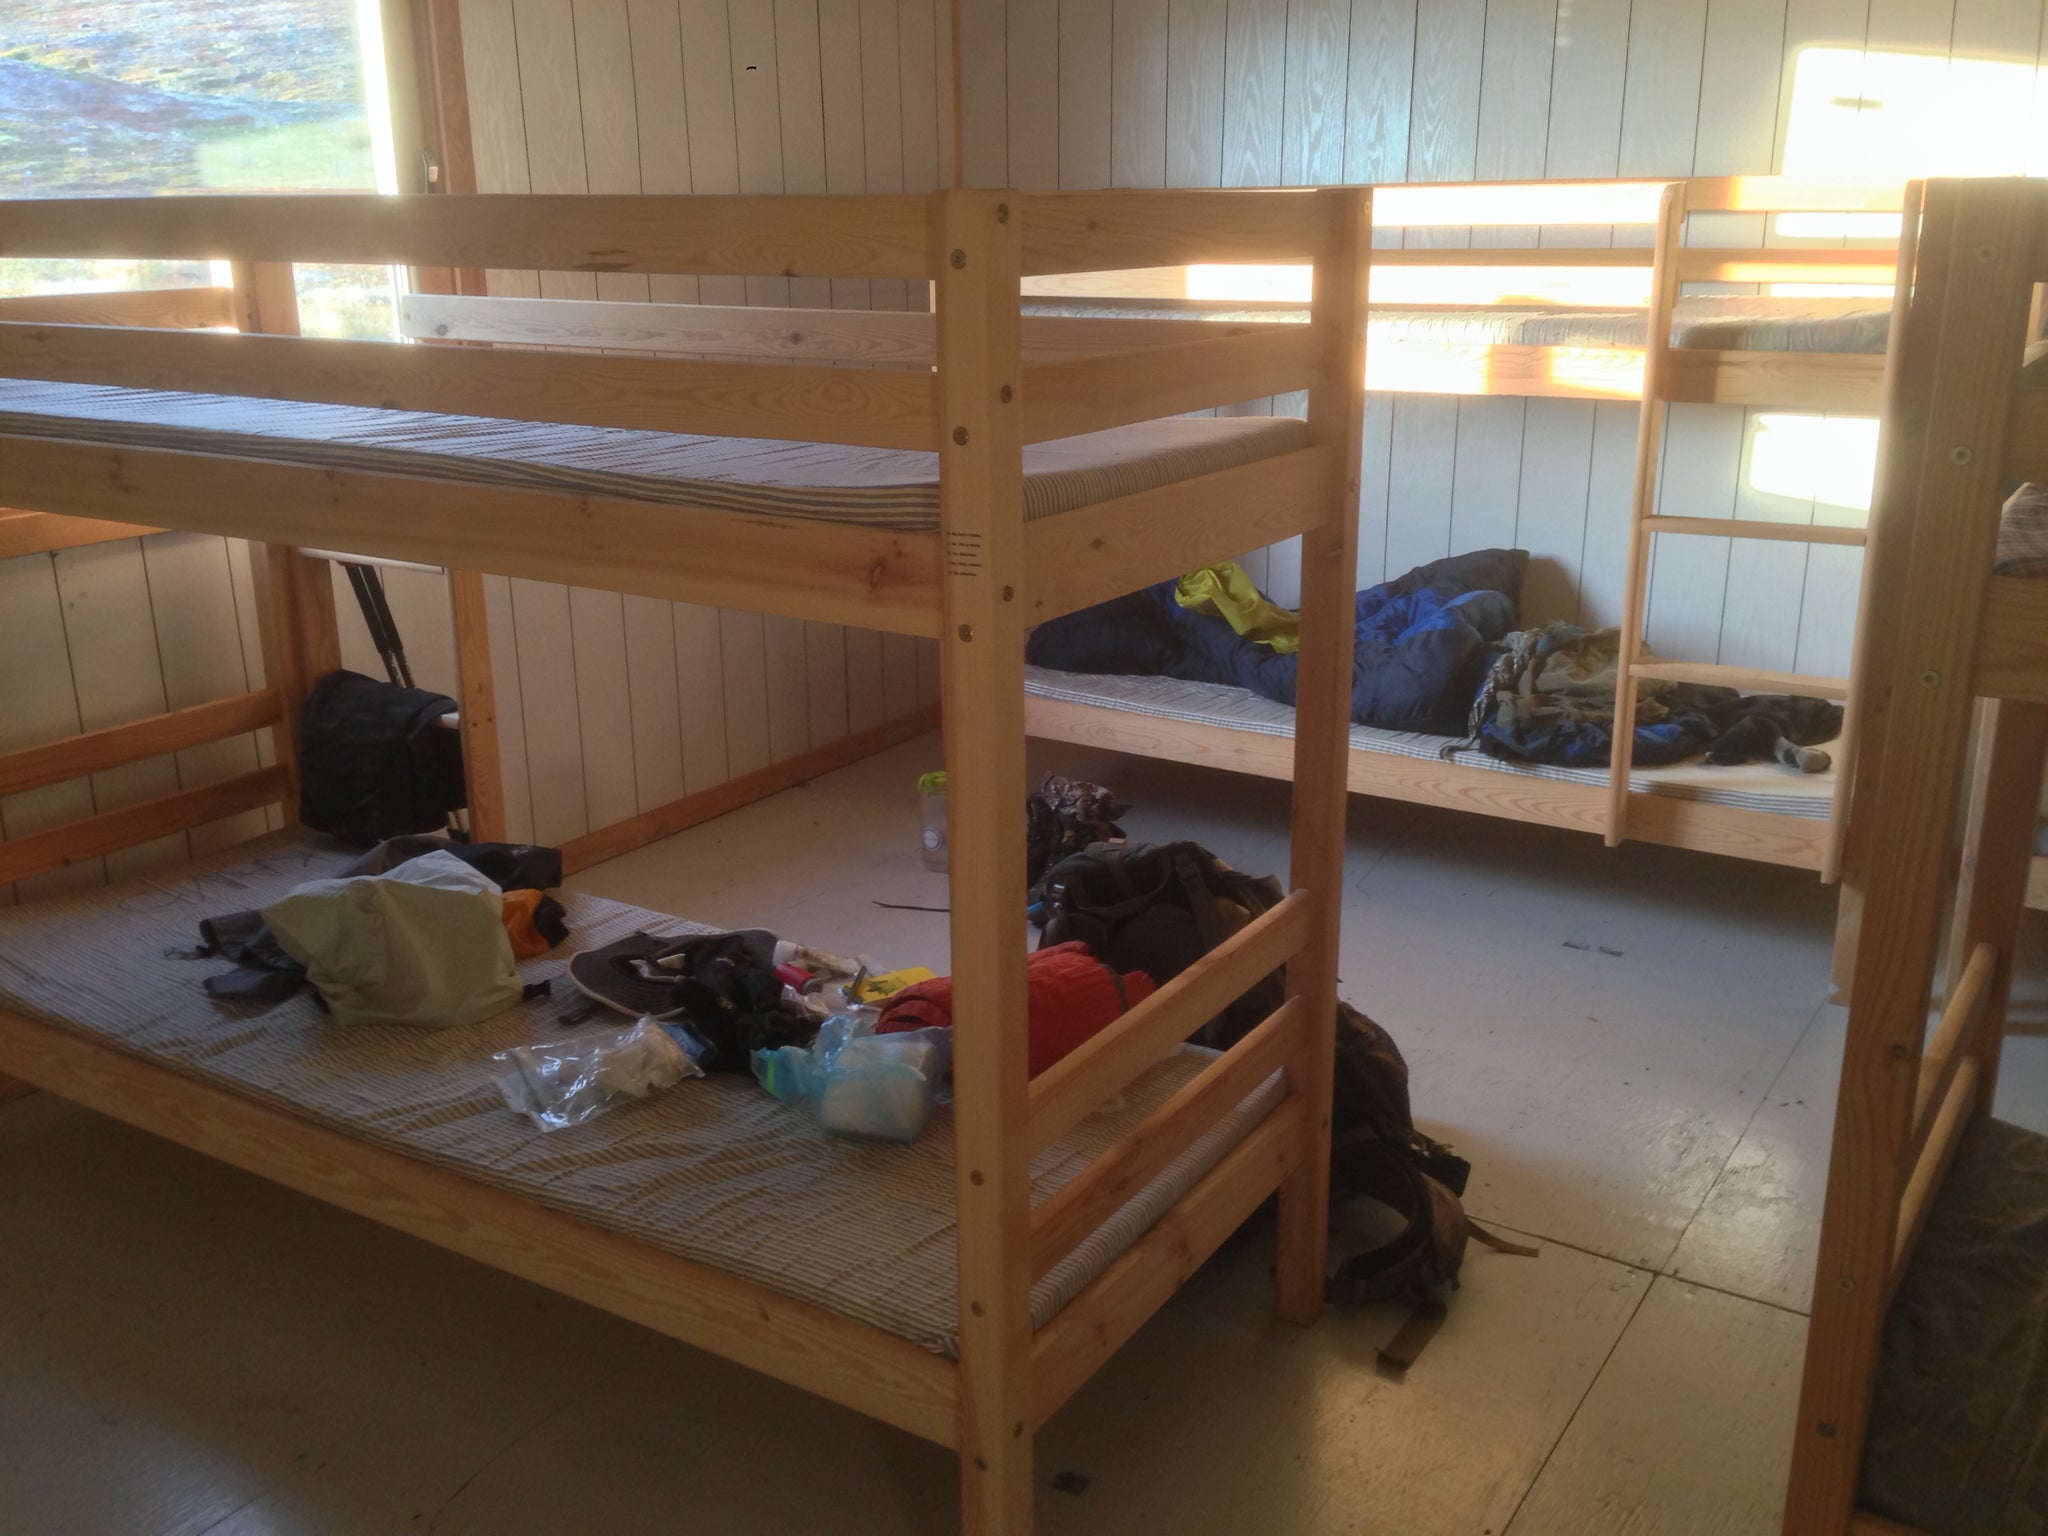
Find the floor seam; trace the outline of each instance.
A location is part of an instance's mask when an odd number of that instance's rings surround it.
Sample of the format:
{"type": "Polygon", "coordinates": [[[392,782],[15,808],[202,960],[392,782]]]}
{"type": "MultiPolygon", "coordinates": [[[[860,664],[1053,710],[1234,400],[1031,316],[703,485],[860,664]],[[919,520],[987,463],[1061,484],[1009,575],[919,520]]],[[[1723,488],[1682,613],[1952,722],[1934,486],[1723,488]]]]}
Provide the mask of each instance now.
{"type": "Polygon", "coordinates": [[[1511,1233],[1634,1271],[1763,1306],[1803,1318],[1811,1316],[1808,1311],[1721,1285],[1691,1278],[1659,1265],[1621,1259],[1595,1248],[1510,1222],[1489,1219],[1484,1223],[1489,1229],[1511,1233]]]}
{"type": "Polygon", "coordinates": [[[1598,1367],[1590,1376],[1582,1393],[1550,1444],[1507,1519],[1501,1526],[1499,1536],[1513,1536],[1514,1527],[1534,1490],[1613,1359],[1621,1343],[1635,1323],[1654,1287],[1656,1277],[1654,1273],[1621,1327],[1617,1331],[1598,1367]]]}
{"type": "MultiPolygon", "coordinates": [[[[1681,1278],[1676,1272],[1675,1267],[1685,1239],[1731,1166],[1735,1155],[1754,1127],[1755,1121],[1769,1104],[1773,1093],[1797,1056],[1799,1050],[1817,1026],[1825,1010],[1835,1005],[1825,996],[1812,1012],[1745,1121],[1741,1131],[1730,1144],[1728,1152],[1693,1209],[1679,1229],[1677,1237],[1665,1262],[1674,1266],[1670,1278],[1681,1278]]],[[[1708,1285],[1709,1289],[1725,1289],[1708,1285]]],[[[1730,1291],[1731,1296],[1742,1294],[1730,1291]]]]}

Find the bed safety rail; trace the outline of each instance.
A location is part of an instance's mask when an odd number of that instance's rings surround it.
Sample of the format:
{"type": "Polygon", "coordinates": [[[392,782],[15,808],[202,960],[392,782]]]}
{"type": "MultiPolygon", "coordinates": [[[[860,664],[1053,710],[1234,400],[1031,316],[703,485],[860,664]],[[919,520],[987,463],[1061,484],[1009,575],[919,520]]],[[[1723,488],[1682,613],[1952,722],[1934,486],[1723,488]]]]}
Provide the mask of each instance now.
{"type": "Polygon", "coordinates": [[[1027,621],[1035,624],[1188,572],[1218,558],[1216,551],[1228,547],[1254,548],[1301,534],[1326,522],[1330,508],[1323,494],[1336,463],[1329,448],[1313,446],[1152,490],[1140,492],[1026,525],[1024,602],[1027,621]]]}
{"type": "Polygon", "coordinates": [[[1033,1281],[1042,1277],[1214,1125],[1219,1118],[1259,1087],[1297,1051],[1306,1006],[1299,997],[1290,999],[1147,1118],[1138,1127],[1033,1211],[1031,1229],[1033,1281]]]}
{"type": "Polygon", "coordinates": [[[1119,1018],[1116,1022],[1032,1081],[1026,1143],[1033,1154],[1058,1140],[1108,1099],[1194,1034],[1203,1024],[1301,951],[1309,936],[1315,903],[1310,891],[1297,889],[1119,1018]]]}
{"type": "Polygon", "coordinates": [[[234,290],[226,286],[191,286],[170,288],[27,295],[0,298],[0,321],[192,329],[231,328],[235,323],[234,290]]]}

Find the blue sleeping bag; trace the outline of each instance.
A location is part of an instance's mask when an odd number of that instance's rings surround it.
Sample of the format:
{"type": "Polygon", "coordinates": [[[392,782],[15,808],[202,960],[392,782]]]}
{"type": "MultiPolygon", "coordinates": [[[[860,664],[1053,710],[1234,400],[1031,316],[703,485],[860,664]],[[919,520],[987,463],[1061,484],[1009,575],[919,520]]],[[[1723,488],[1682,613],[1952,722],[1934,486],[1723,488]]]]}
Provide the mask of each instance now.
{"type": "MultiPolygon", "coordinates": [[[[1450,557],[1410,571],[1395,581],[1361,591],[1356,596],[1352,719],[1383,728],[1462,735],[1473,698],[1492,664],[1500,639],[1516,627],[1520,589],[1528,558],[1526,551],[1491,549],[1450,557]]],[[[1239,637],[1223,619],[1179,608],[1170,581],[1040,624],[1027,641],[1028,662],[1071,672],[1157,676],[1237,686],[1291,706],[1295,698],[1296,658],[1239,637]]]]}

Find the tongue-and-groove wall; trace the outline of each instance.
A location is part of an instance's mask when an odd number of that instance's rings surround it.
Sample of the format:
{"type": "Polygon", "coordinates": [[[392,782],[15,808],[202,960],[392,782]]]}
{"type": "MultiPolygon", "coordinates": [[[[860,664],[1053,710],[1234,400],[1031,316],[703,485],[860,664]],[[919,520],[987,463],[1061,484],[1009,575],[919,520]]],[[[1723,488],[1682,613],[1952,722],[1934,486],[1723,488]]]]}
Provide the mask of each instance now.
{"type": "MultiPolygon", "coordinates": [[[[2034,125],[2048,118],[2048,94],[2026,77],[2041,54],[2041,0],[1492,0],[964,0],[961,17],[965,176],[969,184],[1046,187],[1254,185],[1762,173],[1782,168],[1789,139],[1819,130],[1849,149],[1842,172],[1892,173],[1878,158],[1901,55],[1926,58],[1910,88],[1938,89],[1949,59],[2011,61],[2016,72],[1981,97],[1961,92],[1975,170],[2008,174],[2048,168],[2034,125]],[[1790,91],[1807,49],[1865,51],[1861,100],[1790,91]]],[[[1360,504],[1362,584],[1467,548],[1521,544],[1536,556],[1525,598],[1526,617],[1618,621],[1636,412],[1632,403],[1374,395],[1369,406],[1366,486],[1360,504]]],[[[1687,538],[1658,540],[1648,621],[1653,644],[1670,656],[1837,675],[1847,670],[1860,550],[1687,538]]],[[[1753,472],[1754,412],[1692,405],[1671,411],[1662,482],[1663,510],[1697,515],[1859,522],[1861,512],[1795,495],[1753,472]]],[[[1718,231],[1695,219],[1693,239],[1711,244],[1753,243],[1763,231],[1754,216],[1722,216],[1718,231]]],[[[1553,245],[1647,243],[1643,229],[1545,230],[1553,245]]],[[[1248,563],[1285,600],[1296,590],[1291,551],[1275,550],[1248,563]]],[[[1481,230],[1468,243],[1529,244],[1534,231],[1481,230]]],[[[1409,241],[1468,244],[1464,231],[1414,231],[1409,241]]]]}

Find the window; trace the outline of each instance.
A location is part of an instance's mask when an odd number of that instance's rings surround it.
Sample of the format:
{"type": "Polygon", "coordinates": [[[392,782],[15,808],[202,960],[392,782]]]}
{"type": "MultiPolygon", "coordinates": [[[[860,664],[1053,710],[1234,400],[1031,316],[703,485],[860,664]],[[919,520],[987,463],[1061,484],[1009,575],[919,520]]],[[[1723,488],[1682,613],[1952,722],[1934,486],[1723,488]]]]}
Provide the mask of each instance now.
{"type": "MultiPolygon", "coordinates": [[[[0,8],[0,196],[69,197],[235,191],[393,191],[396,185],[379,0],[249,0],[227,9],[215,0],[43,0],[0,8]]],[[[310,334],[389,338],[394,334],[396,281],[387,268],[300,265],[296,270],[302,329],[310,334]]],[[[37,261],[0,263],[0,294],[202,284],[223,280],[203,263],[37,261]]]]}

